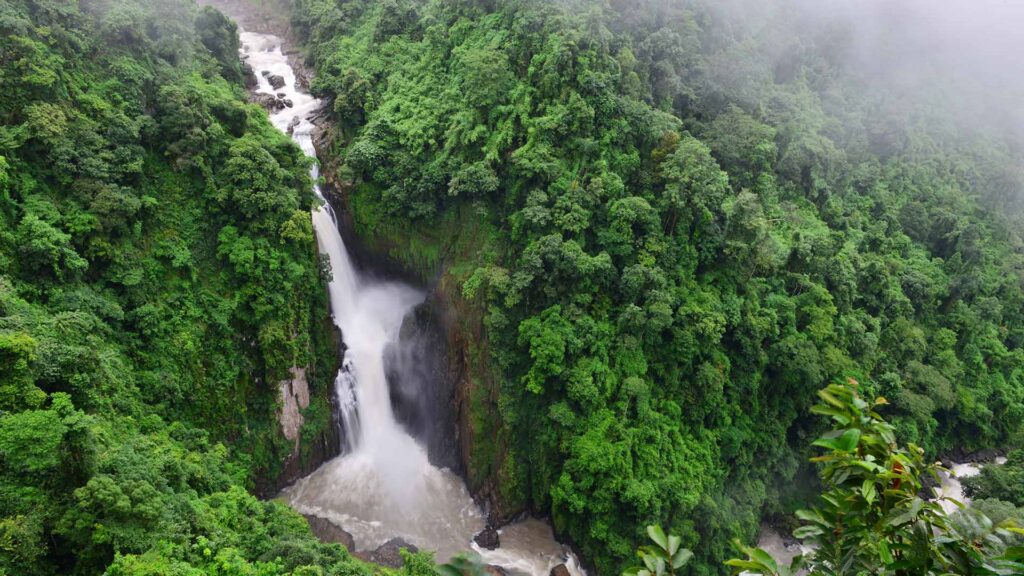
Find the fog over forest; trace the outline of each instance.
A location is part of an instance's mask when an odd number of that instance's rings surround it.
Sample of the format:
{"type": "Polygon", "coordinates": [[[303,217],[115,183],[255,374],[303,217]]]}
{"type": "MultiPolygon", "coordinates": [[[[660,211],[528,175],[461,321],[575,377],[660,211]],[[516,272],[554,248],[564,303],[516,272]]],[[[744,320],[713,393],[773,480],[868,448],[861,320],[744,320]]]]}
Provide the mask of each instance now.
{"type": "Polygon", "coordinates": [[[832,64],[848,66],[866,82],[882,82],[905,97],[924,97],[918,90],[946,92],[948,96],[959,96],[956,104],[995,114],[1012,113],[1020,125],[1024,91],[1024,35],[1020,32],[1024,18],[1024,3],[1013,0],[775,0],[763,3],[749,0],[727,0],[707,3],[708,8],[744,25],[757,38],[768,42],[769,51],[778,61],[800,51],[817,51],[832,64]],[[809,37],[814,44],[803,44],[809,37]]]}
{"type": "Polygon", "coordinates": [[[1014,119],[1018,131],[1024,129],[1024,35],[1020,29],[1024,18],[1024,3],[1013,0],[904,0],[898,1],[874,0],[795,0],[791,7],[800,15],[796,26],[823,26],[827,32],[821,43],[834,43],[843,51],[839,54],[870,82],[884,82],[905,97],[914,97],[917,91],[942,91],[959,107],[1002,120],[1004,114],[1014,119]]]}

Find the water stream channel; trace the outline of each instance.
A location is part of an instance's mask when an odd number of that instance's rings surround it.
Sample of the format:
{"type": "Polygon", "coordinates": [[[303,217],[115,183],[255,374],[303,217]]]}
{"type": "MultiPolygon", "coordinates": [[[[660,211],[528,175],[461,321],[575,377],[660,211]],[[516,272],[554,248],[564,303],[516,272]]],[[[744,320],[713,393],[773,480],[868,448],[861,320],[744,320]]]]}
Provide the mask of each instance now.
{"type": "MultiPolygon", "coordinates": [[[[504,527],[500,532],[501,546],[495,550],[482,550],[473,543],[473,536],[485,527],[486,518],[469,494],[460,476],[431,464],[426,449],[398,423],[393,412],[384,362],[385,348],[400,345],[397,335],[405,316],[426,297],[420,290],[399,282],[379,281],[362,276],[353,266],[337,226],[337,220],[317,184],[314,191],[323,203],[311,214],[320,251],[328,256],[333,274],[329,294],[335,324],[340,328],[346,347],[344,361],[335,381],[346,451],[282,492],[283,497],[299,512],[323,518],[351,533],[359,550],[371,550],[397,536],[423,549],[435,551],[438,561],[445,561],[460,552],[475,550],[487,563],[501,566],[511,573],[547,576],[553,567],[564,562],[573,576],[584,574],[572,552],[555,540],[549,525],[533,518],[504,527]]],[[[252,68],[258,81],[257,94],[270,94],[282,104],[269,115],[276,128],[289,133],[306,155],[315,157],[312,118],[322,103],[299,88],[294,71],[282,49],[282,40],[273,35],[241,32],[242,56],[252,68]]],[[[314,183],[319,177],[317,166],[312,167],[314,183]]]]}

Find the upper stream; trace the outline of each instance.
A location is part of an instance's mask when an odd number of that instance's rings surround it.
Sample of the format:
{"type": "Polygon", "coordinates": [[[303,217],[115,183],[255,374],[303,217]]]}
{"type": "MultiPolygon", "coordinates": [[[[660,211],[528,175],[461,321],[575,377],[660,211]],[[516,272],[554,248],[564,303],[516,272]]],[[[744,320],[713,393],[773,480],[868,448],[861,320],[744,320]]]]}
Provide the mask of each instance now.
{"type": "MultiPolygon", "coordinates": [[[[459,552],[475,549],[487,563],[499,565],[514,573],[547,576],[552,567],[564,562],[574,576],[583,573],[571,551],[554,540],[550,526],[531,519],[500,530],[501,547],[493,551],[476,548],[471,538],[485,526],[485,518],[458,476],[429,462],[426,449],[397,422],[392,408],[384,363],[385,347],[398,345],[398,333],[404,317],[425,298],[423,292],[402,283],[375,281],[362,277],[353,266],[328,203],[317,184],[314,192],[324,203],[313,211],[312,218],[320,251],[328,256],[333,274],[329,294],[335,324],[340,328],[347,350],[335,382],[346,445],[345,451],[282,493],[297,511],[327,519],[352,534],[358,549],[371,550],[395,536],[435,553],[440,562],[459,552]]],[[[275,127],[290,134],[306,155],[315,158],[312,117],[322,103],[299,89],[294,71],[282,51],[282,40],[272,35],[242,32],[242,56],[253,69],[259,84],[255,90],[291,102],[269,115],[275,127]],[[285,80],[281,88],[273,88],[268,77],[279,76],[285,80]]],[[[318,167],[310,169],[314,182],[319,178],[318,167]]]]}

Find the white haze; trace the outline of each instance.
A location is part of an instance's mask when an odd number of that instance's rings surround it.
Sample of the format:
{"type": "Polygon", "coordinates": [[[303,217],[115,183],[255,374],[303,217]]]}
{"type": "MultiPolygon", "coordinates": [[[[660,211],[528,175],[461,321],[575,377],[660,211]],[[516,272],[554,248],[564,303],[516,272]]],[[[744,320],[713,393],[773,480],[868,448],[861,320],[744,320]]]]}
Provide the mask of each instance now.
{"type": "Polygon", "coordinates": [[[985,129],[1006,128],[1019,138],[1024,134],[1024,0],[790,0],[788,10],[791,21],[802,31],[819,29],[817,50],[837,50],[838,63],[876,87],[890,92],[910,107],[939,94],[949,113],[965,123],[982,122],[985,129]]]}
{"type": "MultiPolygon", "coordinates": [[[[341,404],[348,450],[283,492],[285,497],[296,510],[330,520],[352,534],[358,548],[370,551],[393,537],[401,537],[422,548],[434,551],[442,562],[457,553],[474,549],[489,563],[500,565],[515,573],[546,576],[555,565],[565,562],[574,576],[584,574],[574,556],[554,540],[550,527],[540,521],[530,520],[506,527],[501,533],[502,547],[494,551],[475,549],[471,537],[485,526],[485,518],[457,475],[429,464],[426,450],[397,423],[392,410],[384,364],[384,348],[396,342],[404,316],[425,297],[422,293],[402,283],[373,281],[362,278],[353,267],[329,205],[325,203],[311,214],[320,251],[328,256],[333,274],[328,290],[335,323],[340,328],[347,348],[343,365],[336,378],[337,395],[341,404]]],[[[318,109],[321,102],[298,89],[294,72],[281,48],[281,40],[273,36],[243,32],[241,36],[243,56],[256,72],[259,93],[281,94],[294,104],[269,115],[274,126],[285,132],[291,125],[293,138],[307,156],[315,157],[310,118],[318,109]],[[283,77],[285,86],[274,90],[262,72],[283,77]]],[[[315,183],[319,175],[316,165],[310,171],[315,183]]],[[[318,185],[315,194],[324,200],[318,185]]]]}

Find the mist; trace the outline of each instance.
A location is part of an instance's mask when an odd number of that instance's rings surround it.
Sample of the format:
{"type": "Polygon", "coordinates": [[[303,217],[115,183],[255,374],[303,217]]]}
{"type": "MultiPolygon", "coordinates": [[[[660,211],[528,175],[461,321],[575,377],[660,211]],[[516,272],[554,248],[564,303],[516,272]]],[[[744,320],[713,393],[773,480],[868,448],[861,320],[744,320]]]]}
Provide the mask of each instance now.
{"type": "Polygon", "coordinates": [[[947,112],[972,126],[980,122],[987,128],[1009,129],[1017,139],[1024,135],[1024,37],[1020,30],[1024,22],[1024,3],[1013,0],[899,0],[792,0],[784,10],[797,29],[810,30],[819,48],[871,87],[885,90],[893,98],[904,98],[903,106],[939,101],[947,112]]]}

